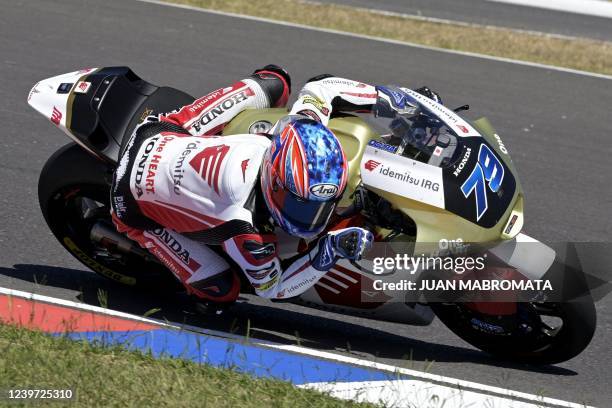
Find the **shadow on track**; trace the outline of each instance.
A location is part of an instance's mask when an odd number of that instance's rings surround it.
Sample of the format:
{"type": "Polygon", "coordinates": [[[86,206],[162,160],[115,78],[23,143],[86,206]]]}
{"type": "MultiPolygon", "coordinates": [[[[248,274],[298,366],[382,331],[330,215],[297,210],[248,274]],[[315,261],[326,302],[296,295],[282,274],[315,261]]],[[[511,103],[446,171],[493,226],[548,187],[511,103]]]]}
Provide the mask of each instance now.
{"type": "MultiPolygon", "coordinates": [[[[158,319],[241,335],[245,335],[248,326],[250,337],[286,344],[296,344],[324,351],[336,351],[374,360],[381,358],[398,360],[393,364],[409,368],[417,368],[413,362],[467,362],[563,376],[574,376],[576,372],[564,368],[552,366],[534,366],[499,360],[474,349],[427,342],[395,334],[386,330],[364,326],[364,320],[326,312],[318,312],[314,315],[308,313],[310,309],[286,303],[271,305],[266,301],[253,296],[241,297],[237,305],[219,316],[204,316],[194,311],[194,302],[183,293],[147,292],[117,284],[88,271],[41,265],[17,264],[10,268],[0,268],[0,275],[20,280],[17,289],[29,284],[30,289],[25,289],[39,294],[56,295],[58,288],[77,292],[70,300],[78,300],[91,305],[99,306],[101,302],[101,291],[106,294],[104,302],[108,308],[141,316],[153,309],[162,309],[150,316],[158,319]]],[[[395,324],[384,324],[391,330],[395,324]]]]}

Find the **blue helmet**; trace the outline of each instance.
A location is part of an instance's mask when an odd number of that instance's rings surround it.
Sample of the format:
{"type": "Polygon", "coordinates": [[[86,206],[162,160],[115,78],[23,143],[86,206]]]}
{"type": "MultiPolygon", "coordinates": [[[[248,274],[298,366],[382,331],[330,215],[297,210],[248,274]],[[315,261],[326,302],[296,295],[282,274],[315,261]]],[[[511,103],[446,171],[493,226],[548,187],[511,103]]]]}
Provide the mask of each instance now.
{"type": "Polygon", "coordinates": [[[284,121],[284,126],[278,125],[270,147],[264,157],[262,165],[262,188],[265,201],[275,222],[289,234],[305,238],[310,238],[319,234],[324,230],[330,217],[346,186],[348,170],[346,157],[339,141],[329,129],[317,121],[307,118],[291,116],[284,121]]]}

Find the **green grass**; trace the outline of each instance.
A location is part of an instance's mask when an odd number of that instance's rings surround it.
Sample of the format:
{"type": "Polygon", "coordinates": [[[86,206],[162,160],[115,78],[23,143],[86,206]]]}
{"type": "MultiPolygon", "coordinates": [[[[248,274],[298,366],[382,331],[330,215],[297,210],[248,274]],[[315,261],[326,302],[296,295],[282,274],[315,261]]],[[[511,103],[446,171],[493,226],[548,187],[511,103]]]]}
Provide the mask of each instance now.
{"type": "MultiPolygon", "coordinates": [[[[119,347],[105,347],[84,342],[49,336],[43,333],[0,323],[0,389],[18,388],[73,389],[76,395],[75,400],[68,402],[56,402],[52,406],[76,406],[91,407],[95,406],[148,407],[152,406],[245,407],[337,407],[366,405],[335,399],[325,394],[310,390],[300,389],[281,381],[256,378],[227,369],[220,369],[187,361],[167,358],[157,359],[135,351],[127,351],[119,347]]],[[[6,405],[8,401],[0,399],[0,405],[6,405]]],[[[42,403],[33,401],[29,405],[42,403]]]]}
{"type": "MultiPolygon", "coordinates": [[[[382,14],[363,9],[346,6],[294,0],[167,0],[174,3],[185,4],[203,8],[259,17],[317,27],[402,41],[435,47],[515,59],[605,74],[612,75],[612,42],[594,40],[583,38],[563,38],[542,34],[534,34],[515,30],[482,26],[432,22],[406,17],[382,14]]],[[[342,50],[337,51],[342,56],[342,50]]]]}

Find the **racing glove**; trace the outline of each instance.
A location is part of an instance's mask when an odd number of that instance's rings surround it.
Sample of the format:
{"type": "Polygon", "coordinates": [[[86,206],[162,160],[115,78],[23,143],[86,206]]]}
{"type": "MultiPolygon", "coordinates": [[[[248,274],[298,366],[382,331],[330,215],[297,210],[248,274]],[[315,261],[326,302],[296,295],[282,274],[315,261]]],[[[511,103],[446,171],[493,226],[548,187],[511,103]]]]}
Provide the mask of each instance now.
{"type": "Polygon", "coordinates": [[[327,271],[334,265],[339,258],[343,258],[351,260],[359,260],[371,248],[373,240],[373,234],[369,231],[365,229],[357,227],[351,227],[329,232],[326,235],[318,241],[318,251],[312,260],[311,263],[314,268],[321,271],[327,271]]]}
{"type": "MultiPolygon", "coordinates": [[[[416,105],[411,101],[409,97],[401,88],[394,86],[377,86],[378,99],[374,108],[374,113],[378,116],[391,118],[395,117],[397,113],[401,115],[406,114],[414,114],[416,111],[416,105]]],[[[443,103],[439,94],[425,86],[414,90],[416,92],[441,104],[443,103]]]]}
{"type": "Polygon", "coordinates": [[[423,87],[413,90],[441,104],[443,104],[442,98],[441,97],[437,92],[430,90],[427,86],[423,86],[423,87]]]}
{"type": "Polygon", "coordinates": [[[277,65],[273,64],[270,64],[254,71],[253,74],[256,74],[267,71],[277,74],[284,79],[290,89],[291,87],[291,79],[289,73],[283,68],[277,65]]]}
{"type": "Polygon", "coordinates": [[[287,103],[291,90],[291,79],[286,70],[276,65],[271,64],[254,71],[250,78],[258,83],[261,88],[267,95],[270,107],[284,107],[287,103]]]}

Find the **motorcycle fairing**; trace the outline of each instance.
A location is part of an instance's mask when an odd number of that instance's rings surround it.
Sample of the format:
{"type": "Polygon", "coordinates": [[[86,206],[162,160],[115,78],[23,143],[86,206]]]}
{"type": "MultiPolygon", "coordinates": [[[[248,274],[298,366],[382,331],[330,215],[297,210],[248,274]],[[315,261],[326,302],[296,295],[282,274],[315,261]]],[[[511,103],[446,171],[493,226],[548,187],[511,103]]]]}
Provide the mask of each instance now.
{"type": "Polygon", "coordinates": [[[445,209],[445,199],[442,169],[406,157],[391,153],[369,144],[366,148],[361,163],[361,175],[364,186],[380,189],[440,208],[445,209]]]}
{"type": "Polygon", "coordinates": [[[70,129],[72,117],[72,111],[71,107],[76,94],[74,91],[80,83],[90,84],[87,87],[87,92],[91,92],[91,84],[86,79],[87,75],[97,70],[97,68],[90,68],[68,73],[42,80],[36,84],[30,91],[28,95],[28,104],[41,114],[46,117],[61,130],[78,143],[86,150],[95,156],[100,157],[98,153],[84,142],[78,139],[70,129]]]}
{"type": "Polygon", "coordinates": [[[430,324],[435,316],[429,306],[417,303],[409,303],[405,301],[405,294],[401,291],[381,291],[372,289],[374,280],[382,279],[386,282],[399,282],[405,275],[401,272],[396,271],[392,274],[382,277],[360,271],[347,260],[339,260],[333,268],[312,287],[295,299],[295,303],[330,311],[357,316],[413,325],[425,326],[430,324]]]}
{"type": "Polygon", "coordinates": [[[87,69],[57,76],[40,81],[30,92],[28,99],[29,104],[40,113],[48,117],[73,140],[99,159],[116,164],[124,138],[132,133],[133,129],[148,116],[160,113],[166,113],[192,102],[195,98],[181,91],[167,87],[158,87],[143,80],[127,67],[104,67],[87,69]]]}
{"type": "Polygon", "coordinates": [[[460,159],[455,161],[453,165],[443,170],[444,188],[444,200],[446,204],[446,209],[484,228],[492,228],[498,224],[513,201],[517,187],[513,167],[509,167],[510,158],[506,150],[500,158],[500,138],[496,138],[498,146],[494,147],[490,144],[492,136],[488,138],[469,123],[447,107],[408,88],[400,88],[423,109],[434,115],[452,129],[459,139],[463,151],[460,159]],[[479,163],[480,152],[484,149],[492,153],[485,159],[499,162],[497,176],[503,175],[500,186],[493,185],[489,175],[483,177],[474,173],[482,172],[483,163],[479,163]],[[470,182],[476,180],[475,184],[467,185],[467,180],[473,177],[470,182]]]}
{"type": "Polygon", "coordinates": [[[364,186],[381,190],[449,211],[484,228],[491,228],[498,224],[515,198],[516,182],[511,170],[500,160],[504,176],[498,189],[494,192],[484,179],[479,187],[485,187],[486,209],[479,218],[475,191],[465,196],[461,188],[478,165],[478,152],[481,145],[489,146],[483,137],[475,137],[463,140],[463,151],[458,162],[447,168],[441,168],[391,153],[371,145],[366,146],[361,162],[361,175],[364,186]]]}
{"type": "Polygon", "coordinates": [[[500,231],[497,235],[507,240],[519,231],[513,224],[522,224],[522,208],[514,210],[519,199],[515,170],[499,136],[490,128],[478,129],[443,105],[410,89],[400,87],[403,99],[414,106],[414,112],[405,114],[399,113],[389,121],[385,115],[370,118],[381,132],[389,132],[392,138],[401,139],[403,155],[395,155],[371,144],[365,148],[360,167],[364,185],[382,191],[386,191],[414,201],[448,211],[484,229],[490,229],[497,226],[500,231]],[[391,183],[389,177],[373,177],[374,174],[380,174],[385,164],[392,168],[398,167],[403,175],[392,172],[400,180],[409,180],[413,183],[391,183]],[[422,136],[418,138],[412,127],[423,126],[422,136]],[[420,180],[429,189],[416,188],[420,180]],[[434,175],[427,181],[425,175],[434,175]],[[374,164],[378,165],[377,170],[373,169],[374,164]],[[506,226],[502,230],[501,222],[506,226]]]}
{"type": "Polygon", "coordinates": [[[509,166],[499,156],[483,137],[463,139],[463,151],[459,159],[450,167],[443,169],[444,190],[446,209],[484,228],[491,228],[497,225],[513,202],[517,188],[515,177],[509,166]],[[488,177],[483,171],[483,156],[485,156],[484,161],[496,161],[497,167],[492,171],[496,174],[488,177]],[[500,185],[493,185],[493,177],[502,175],[500,185]],[[486,150],[487,156],[483,154],[486,150]]]}

